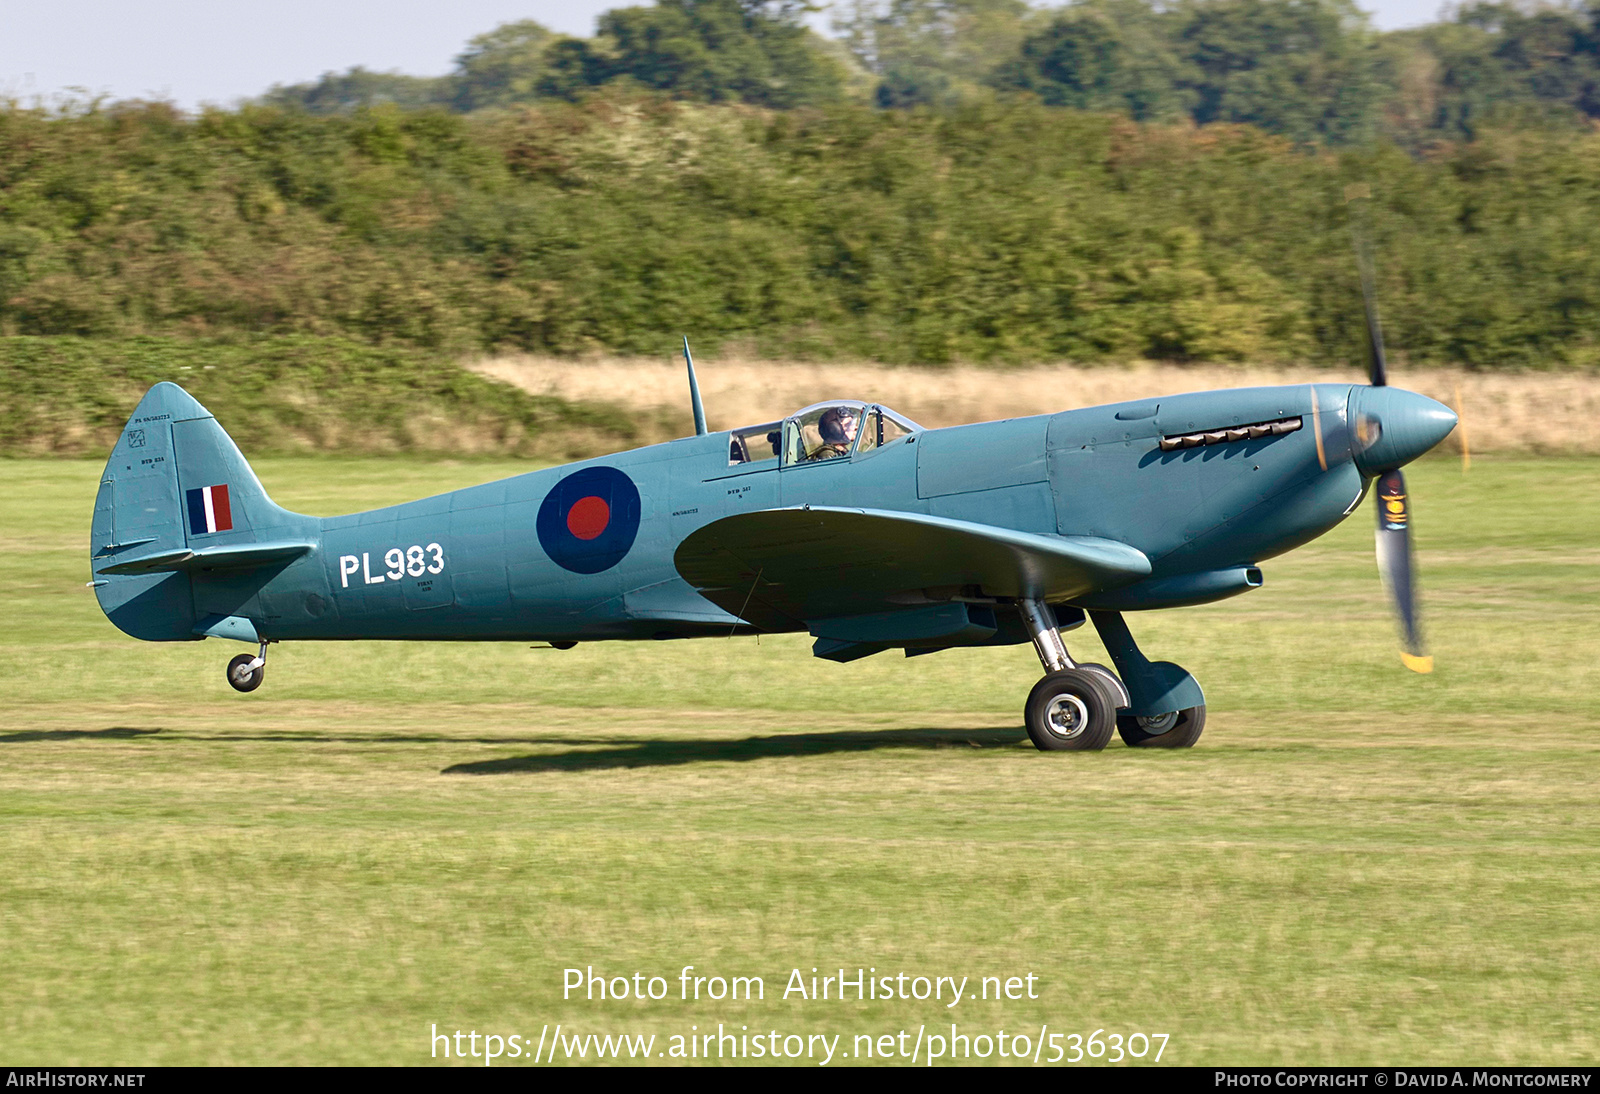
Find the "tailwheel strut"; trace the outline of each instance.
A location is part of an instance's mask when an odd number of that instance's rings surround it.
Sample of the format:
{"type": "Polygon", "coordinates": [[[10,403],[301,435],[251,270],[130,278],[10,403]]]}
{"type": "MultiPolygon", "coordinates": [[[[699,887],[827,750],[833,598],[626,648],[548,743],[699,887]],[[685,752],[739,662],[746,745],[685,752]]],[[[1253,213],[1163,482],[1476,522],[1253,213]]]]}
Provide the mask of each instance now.
{"type": "Polygon", "coordinates": [[[258,655],[241,654],[231,659],[226,667],[225,674],[228,682],[236,691],[249,692],[259,687],[264,679],[265,661],[268,642],[261,640],[258,655]]]}

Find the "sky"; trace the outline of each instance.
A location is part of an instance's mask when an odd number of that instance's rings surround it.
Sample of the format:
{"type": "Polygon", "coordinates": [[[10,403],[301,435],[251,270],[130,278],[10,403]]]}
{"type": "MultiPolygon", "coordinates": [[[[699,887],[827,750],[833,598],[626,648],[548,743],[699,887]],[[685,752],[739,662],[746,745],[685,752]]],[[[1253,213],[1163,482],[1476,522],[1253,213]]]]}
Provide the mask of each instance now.
{"type": "MultiPolygon", "coordinates": [[[[336,0],[0,0],[0,96],[48,99],[74,87],[115,98],[162,98],[191,110],[204,102],[225,105],[260,94],[273,85],[303,82],[357,65],[373,70],[435,76],[447,72],[468,39],[503,22],[531,18],[565,34],[592,35],[598,13],[634,0],[336,0]]],[[[1358,0],[1383,30],[1427,23],[1437,16],[1441,0],[1358,0]]]]}

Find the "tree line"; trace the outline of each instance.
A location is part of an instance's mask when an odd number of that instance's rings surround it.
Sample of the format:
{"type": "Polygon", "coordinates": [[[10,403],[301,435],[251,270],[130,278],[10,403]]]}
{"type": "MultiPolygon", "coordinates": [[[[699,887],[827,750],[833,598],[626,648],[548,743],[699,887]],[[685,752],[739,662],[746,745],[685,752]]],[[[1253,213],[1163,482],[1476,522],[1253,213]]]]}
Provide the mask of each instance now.
{"type": "Polygon", "coordinates": [[[1399,357],[1476,367],[1594,365],[1600,357],[1600,139],[1587,131],[1485,129],[1471,142],[1439,142],[1423,156],[1390,145],[1311,151],[1253,126],[1168,124],[1045,105],[1036,99],[976,100],[940,110],[887,110],[852,102],[785,110],[734,103],[704,104],[616,86],[579,99],[467,114],[383,104],[325,116],[260,104],[188,115],[160,102],[0,108],[0,335],[211,339],[317,336],[452,355],[512,349],[560,354],[669,352],[678,337],[764,356],[917,362],[1164,359],[1362,363],[1364,338],[1344,187],[1366,182],[1384,326],[1399,357]]]}
{"type": "Polygon", "coordinates": [[[471,40],[445,77],[420,77],[355,68],[305,84],[274,87],[263,102],[333,114],[383,102],[468,112],[548,99],[574,100],[618,84],[700,102],[735,102],[781,109],[856,101],[888,108],[948,108],[994,97],[1030,96],[1047,105],[1117,113],[1142,121],[1251,124],[1303,144],[1356,144],[1382,137],[1416,149],[1436,139],[1470,139],[1486,126],[1580,127],[1600,114],[1600,0],[1554,4],[1468,1],[1431,26],[1378,33],[1351,0],[1079,0],[1059,9],[1035,9],[1022,0],[845,0],[834,9],[832,38],[816,35],[802,22],[803,0],[659,0],[655,5],[618,8],[603,14],[593,38],[563,37],[531,20],[506,24],[471,40]]]}

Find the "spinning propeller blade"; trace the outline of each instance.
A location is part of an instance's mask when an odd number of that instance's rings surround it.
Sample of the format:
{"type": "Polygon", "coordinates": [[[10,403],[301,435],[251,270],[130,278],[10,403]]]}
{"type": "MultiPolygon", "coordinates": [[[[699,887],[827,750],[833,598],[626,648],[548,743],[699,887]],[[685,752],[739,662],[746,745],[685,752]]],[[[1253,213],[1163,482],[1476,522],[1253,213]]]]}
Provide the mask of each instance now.
{"type": "MultiPolygon", "coordinates": [[[[1413,550],[1410,537],[1411,511],[1404,478],[1397,466],[1378,469],[1376,555],[1380,574],[1393,604],[1401,632],[1401,659],[1406,668],[1418,673],[1432,673],[1433,660],[1424,647],[1417,596],[1413,550]]],[[[1387,369],[1383,341],[1377,312],[1374,267],[1360,199],[1370,199],[1370,188],[1363,184],[1346,187],[1346,204],[1354,206],[1350,220],[1360,277],[1367,330],[1370,361],[1370,383],[1373,388],[1387,387],[1387,369]]],[[[1383,424],[1357,420],[1357,435],[1375,442],[1381,434],[1383,424]]],[[[1467,455],[1463,436],[1464,469],[1467,455]]]]}
{"type": "Polygon", "coordinates": [[[1370,367],[1370,384],[1376,387],[1386,386],[1386,362],[1380,324],[1376,308],[1373,266],[1364,233],[1358,237],[1358,257],[1369,341],[1370,367]]]}
{"type": "Polygon", "coordinates": [[[1358,199],[1370,199],[1370,187],[1365,184],[1355,184],[1346,187],[1346,203],[1353,206],[1350,222],[1355,248],[1364,304],[1370,361],[1370,384],[1375,387],[1386,386],[1387,369],[1380,325],[1376,308],[1374,266],[1362,206],[1355,204],[1358,199]]]}
{"type": "Polygon", "coordinates": [[[1376,554],[1379,570],[1395,608],[1401,631],[1402,642],[1401,661],[1407,668],[1419,673],[1430,673],[1433,667],[1433,658],[1426,653],[1421,632],[1416,595],[1414,563],[1410,535],[1410,509],[1403,474],[1397,469],[1382,473],[1377,482],[1378,511],[1377,515],[1376,554]]]}

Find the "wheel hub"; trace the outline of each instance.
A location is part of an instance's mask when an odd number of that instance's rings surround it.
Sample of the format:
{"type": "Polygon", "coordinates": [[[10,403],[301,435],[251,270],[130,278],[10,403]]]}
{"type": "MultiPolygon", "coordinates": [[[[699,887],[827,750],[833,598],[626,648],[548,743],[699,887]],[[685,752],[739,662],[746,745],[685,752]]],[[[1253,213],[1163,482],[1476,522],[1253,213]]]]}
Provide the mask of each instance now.
{"type": "Polygon", "coordinates": [[[1160,735],[1170,731],[1176,725],[1179,713],[1174,711],[1151,717],[1137,717],[1137,723],[1141,729],[1152,735],[1160,735]]]}
{"type": "Polygon", "coordinates": [[[1046,707],[1044,721],[1049,730],[1053,735],[1063,739],[1072,739],[1082,734],[1087,726],[1090,719],[1088,708],[1080,697],[1070,694],[1061,694],[1051,699],[1046,707]]]}

